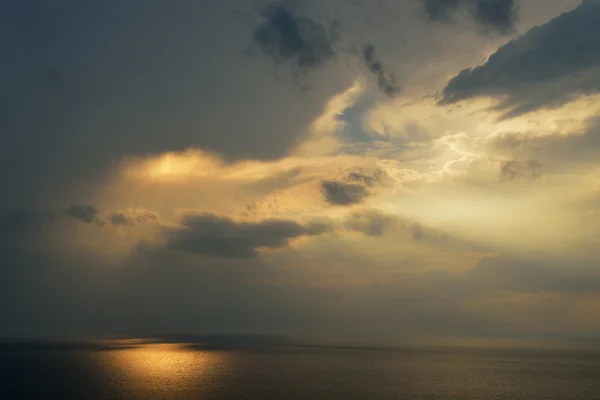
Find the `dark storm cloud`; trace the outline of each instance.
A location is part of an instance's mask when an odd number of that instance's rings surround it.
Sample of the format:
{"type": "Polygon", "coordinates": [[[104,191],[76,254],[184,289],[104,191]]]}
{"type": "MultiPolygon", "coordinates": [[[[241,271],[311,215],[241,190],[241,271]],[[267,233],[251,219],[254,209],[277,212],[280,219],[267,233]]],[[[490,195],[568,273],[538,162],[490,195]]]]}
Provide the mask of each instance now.
{"type": "Polygon", "coordinates": [[[326,201],[332,205],[347,206],[360,203],[369,196],[369,192],[363,185],[354,183],[347,183],[342,181],[332,180],[324,180],[321,184],[321,188],[326,201]]]}
{"type": "Polygon", "coordinates": [[[331,33],[331,29],[321,22],[307,16],[298,16],[292,8],[288,8],[281,4],[270,3],[266,5],[262,13],[263,21],[254,29],[252,36],[254,43],[269,57],[277,63],[286,62],[291,64],[300,71],[304,72],[324,65],[334,57],[335,52],[333,48],[334,37],[331,33]]]}
{"type": "MultiPolygon", "coordinates": [[[[60,207],[74,198],[90,203],[99,185],[110,184],[115,168],[124,158],[197,148],[217,153],[228,161],[243,159],[276,159],[286,154],[312,121],[320,115],[328,99],[348,86],[348,78],[327,70],[315,79],[314,90],[301,96],[265,75],[264,70],[248,62],[239,50],[248,42],[248,29],[228,12],[233,8],[250,8],[248,3],[199,1],[186,3],[165,13],[163,3],[157,0],[105,1],[95,8],[77,1],[65,9],[40,0],[33,0],[34,6],[14,1],[14,10],[1,25],[0,46],[5,61],[0,67],[0,206],[60,207]]],[[[319,61],[319,52],[312,58],[319,61]]]]}
{"type": "Polygon", "coordinates": [[[448,82],[443,91],[442,105],[455,103],[467,99],[478,97],[496,97],[502,99],[498,107],[509,116],[516,116],[539,108],[559,106],[578,96],[600,92],[600,46],[600,2],[593,0],[584,2],[575,9],[559,16],[544,25],[532,29],[522,36],[501,47],[481,66],[464,70],[448,82]]]}
{"type": "MultiPolygon", "coordinates": [[[[252,40],[261,50],[268,57],[277,65],[285,63],[292,67],[292,73],[294,77],[306,74],[324,66],[338,56],[342,55],[347,56],[351,53],[340,49],[336,49],[335,45],[339,32],[339,26],[333,29],[333,24],[327,24],[308,16],[300,16],[294,7],[287,7],[282,4],[268,3],[262,11],[262,22],[252,31],[252,40]]],[[[396,84],[394,77],[385,70],[383,64],[375,55],[375,47],[371,44],[367,44],[357,56],[366,66],[373,77],[378,89],[388,96],[393,96],[401,90],[396,84]]]]}
{"type": "Polygon", "coordinates": [[[515,0],[424,0],[424,7],[426,15],[430,20],[439,21],[451,20],[454,14],[462,9],[467,10],[469,14],[484,30],[502,33],[509,33],[513,28],[515,20],[515,0]]]}
{"type": "Polygon", "coordinates": [[[269,219],[256,222],[241,222],[228,218],[209,213],[187,215],[181,220],[182,227],[166,229],[166,240],[165,249],[197,254],[212,257],[237,258],[251,258],[257,255],[261,249],[279,249],[287,247],[290,240],[304,236],[318,236],[331,230],[332,226],[325,222],[316,222],[303,225],[295,221],[280,219],[269,219]]]}
{"type": "Polygon", "coordinates": [[[376,58],[375,49],[370,43],[364,47],[362,54],[363,60],[367,67],[374,77],[378,88],[381,91],[388,96],[394,96],[401,90],[396,84],[394,77],[386,72],[381,61],[376,58]]]}
{"type": "Polygon", "coordinates": [[[89,224],[95,223],[99,225],[103,225],[103,221],[98,219],[98,210],[95,206],[91,205],[70,205],[65,212],[65,215],[69,217],[77,220],[84,223],[89,224]]]}
{"type": "Polygon", "coordinates": [[[479,0],[474,3],[472,12],[475,20],[484,27],[506,33],[513,29],[513,27],[515,20],[515,0],[479,0]]]}

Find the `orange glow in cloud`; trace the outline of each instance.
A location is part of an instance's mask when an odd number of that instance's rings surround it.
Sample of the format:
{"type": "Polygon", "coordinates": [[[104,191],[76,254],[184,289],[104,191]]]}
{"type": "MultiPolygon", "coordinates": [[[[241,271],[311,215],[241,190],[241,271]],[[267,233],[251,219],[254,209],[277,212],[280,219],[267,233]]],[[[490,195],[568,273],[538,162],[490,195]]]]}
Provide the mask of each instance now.
{"type": "Polygon", "coordinates": [[[125,162],[123,166],[124,172],[127,177],[149,180],[173,180],[182,179],[192,176],[200,177],[213,175],[224,168],[224,165],[218,157],[199,150],[194,149],[183,152],[169,152],[158,156],[145,159],[135,159],[125,162]]]}

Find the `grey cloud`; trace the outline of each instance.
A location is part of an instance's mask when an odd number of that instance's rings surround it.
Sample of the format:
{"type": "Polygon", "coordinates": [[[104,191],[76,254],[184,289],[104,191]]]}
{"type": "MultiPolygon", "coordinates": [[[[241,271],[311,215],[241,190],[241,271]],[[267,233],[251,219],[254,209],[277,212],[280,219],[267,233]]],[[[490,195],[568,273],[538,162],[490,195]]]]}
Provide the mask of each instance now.
{"type": "Polygon", "coordinates": [[[61,257],[41,252],[18,253],[4,259],[0,273],[0,334],[63,335],[74,337],[124,335],[138,336],[173,332],[194,334],[216,332],[245,333],[258,331],[315,336],[357,333],[374,341],[382,332],[396,339],[400,332],[445,336],[452,333],[470,335],[512,332],[521,334],[527,327],[522,324],[524,316],[529,323],[543,320],[545,312],[552,325],[538,327],[538,333],[548,333],[548,327],[562,327],[571,310],[545,305],[528,312],[520,303],[502,303],[492,298],[498,294],[529,293],[533,296],[550,291],[567,297],[600,293],[596,256],[586,260],[566,256],[559,260],[543,255],[533,255],[530,260],[507,257],[485,260],[477,268],[463,272],[435,271],[403,271],[404,264],[401,256],[390,265],[389,274],[381,275],[379,268],[366,268],[376,273],[364,276],[364,285],[357,289],[328,281],[332,277],[342,282],[357,271],[365,271],[365,265],[379,265],[379,260],[360,258],[360,249],[342,248],[341,253],[352,255],[338,268],[335,261],[339,251],[326,251],[328,256],[318,264],[319,268],[304,268],[307,260],[285,258],[267,266],[258,257],[251,259],[216,258],[199,260],[193,256],[130,257],[107,269],[106,259],[76,252],[61,257]],[[465,305],[479,304],[480,298],[489,301],[491,296],[494,306],[502,307],[502,314],[492,307],[482,316],[465,305]]]}
{"type": "Polygon", "coordinates": [[[509,180],[519,178],[536,180],[541,176],[543,170],[545,174],[563,173],[588,167],[591,163],[595,163],[600,155],[600,119],[592,116],[581,131],[538,134],[534,132],[527,133],[507,132],[496,134],[475,145],[475,149],[491,159],[499,161],[499,173],[501,180],[509,180]]]}
{"type": "Polygon", "coordinates": [[[477,0],[473,6],[473,11],[472,11],[474,19],[485,28],[498,31],[498,32],[505,33],[509,32],[513,29],[515,20],[515,0],[477,0]]]}
{"type": "Polygon", "coordinates": [[[459,236],[416,221],[376,209],[364,209],[348,214],[344,220],[344,226],[347,230],[359,232],[367,236],[374,237],[381,237],[386,235],[390,235],[395,238],[408,242],[412,242],[417,245],[427,246],[431,246],[438,249],[444,249],[474,251],[489,251],[487,246],[474,240],[465,240],[459,236]]]}
{"type": "Polygon", "coordinates": [[[153,221],[158,221],[159,216],[156,212],[149,210],[138,210],[135,217],[135,220],[140,223],[144,222],[153,221]]]}
{"type": "Polygon", "coordinates": [[[537,160],[531,160],[527,161],[525,165],[528,170],[530,171],[531,175],[532,178],[535,179],[539,178],[541,175],[542,164],[537,160]]]}
{"type": "Polygon", "coordinates": [[[600,276],[595,267],[596,263],[595,258],[573,257],[570,271],[566,271],[560,263],[565,260],[553,260],[542,257],[534,258],[519,258],[507,256],[497,256],[499,257],[484,258],[475,269],[464,274],[470,279],[476,279],[485,287],[497,290],[505,290],[528,293],[539,292],[580,293],[596,293],[600,291],[600,276]]]}
{"type": "Polygon", "coordinates": [[[104,225],[104,221],[98,219],[98,210],[95,206],[91,205],[70,205],[65,212],[65,215],[69,217],[77,220],[84,223],[89,224],[94,223],[98,225],[104,225]]]}
{"type": "Polygon", "coordinates": [[[14,253],[10,259],[4,258],[0,274],[0,336],[19,336],[25,334],[31,337],[58,336],[64,335],[70,338],[80,338],[130,335],[134,337],[175,333],[195,335],[205,333],[244,333],[260,331],[289,334],[313,334],[317,331],[331,329],[331,310],[347,295],[338,289],[305,287],[302,283],[291,283],[292,273],[289,268],[271,268],[263,263],[260,258],[246,259],[213,258],[200,260],[196,257],[183,255],[159,257],[131,257],[116,264],[119,273],[106,265],[106,260],[92,255],[70,254],[64,257],[42,253],[14,253]],[[276,285],[264,281],[278,281],[283,283],[276,285]]]}
{"type": "MultiPolygon", "coordinates": [[[[71,198],[89,201],[87,197],[62,197],[65,189],[75,187],[86,193],[88,183],[97,183],[112,164],[130,154],[149,154],[195,146],[220,152],[228,159],[281,157],[307,125],[322,111],[325,100],[347,86],[335,71],[301,97],[286,93],[234,53],[248,41],[248,31],[219,18],[224,2],[207,1],[185,2],[165,13],[163,3],[155,0],[107,1],[92,9],[75,1],[67,12],[50,2],[38,1],[39,9],[18,1],[10,3],[39,11],[15,32],[8,23],[1,26],[8,31],[0,40],[10,65],[1,63],[0,84],[8,89],[0,91],[0,204],[36,203],[56,207],[71,198]],[[62,73],[33,82],[14,72],[39,63],[57,67],[62,73]],[[59,198],[55,204],[47,201],[51,194],[59,198]]],[[[327,331],[341,334],[357,329],[371,339],[377,330],[394,336],[407,327],[418,332],[444,335],[454,326],[471,335],[491,327],[506,328],[493,311],[478,321],[460,307],[463,300],[477,303],[477,291],[547,289],[563,292],[595,292],[589,274],[574,277],[573,260],[562,260],[562,273],[546,279],[543,259],[521,280],[519,271],[530,271],[517,261],[509,274],[503,262],[494,270],[470,275],[433,273],[399,277],[383,276],[384,287],[374,286],[367,301],[343,280],[361,278],[350,273],[378,263],[378,259],[351,260],[336,271],[335,262],[315,261],[317,268],[304,268],[306,259],[291,267],[287,260],[263,266],[259,257],[230,260],[220,251],[230,245],[243,257],[257,253],[254,244],[273,248],[283,242],[259,231],[264,221],[242,229],[235,221],[231,224],[215,222],[216,228],[184,227],[169,229],[168,245],[180,246],[177,256],[165,251],[164,257],[141,257],[137,254],[115,260],[71,248],[3,252],[0,262],[0,332],[4,334],[55,334],[99,336],[105,334],[141,334],[169,330],[180,332],[248,332],[255,331],[316,334],[327,331]],[[200,260],[193,255],[216,251],[220,256],[200,260]],[[209,231],[217,233],[218,241],[205,241],[209,231]],[[201,243],[191,255],[195,237],[201,243]],[[114,262],[117,268],[106,268],[106,262],[114,262]]],[[[568,153],[575,160],[583,154],[590,159],[597,135],[591,133],[580,139],[547,139],[548,153],[541,159],[545,170],[552,167],[552,155],[568,153]],[[579,141],[566,149],[561,144],[579,141]]],[[[26,213],[0,216],[0,233],[7,238],[28,237],[50,220],[26,213]]],[[[295,226],[289,223],[283,227],[276,224],[285,237],[303,229],[306,235],[328,231],[328,222],[295,226]]],[[[368,190],[379,185],[372,174],[360,171],[340,179],[368,190]]],[[[429,236],[425,226],[408,224],[407,236],[419,242],[442,237],[438,232],[429,236]]],[[[364,218],[360,229],[374,236],[386,233],[385,220],[364,218]]],[[[506,311],[518,319],[524,315],[519,306],[509,304],[506,311]]],[[[390,270],[396,273],[403,265],[401,256],[390,270]]],[[[555,320],[565,311],[553,309],[549,314],[555,320]]],[[[364,274],[366,280],[378,279],[376,267],[373,275],[364,274]]],[[[145,217],[124,213],[138,222],[145,217]]]]}
{"type": "MultiPolygon", "coordinates": [[[[292,74],[294,78],[299,78],[316,69],[323,67],[338,57],[350,55],[343,47],[339,48],[335,46],[340,30],[337,24],[321,22],[315,18],[304,15],[300,16],[296,7],[287,6],[282,3],[268,3],[262,11],[262,22],[253,30],[252,37],[254,44],[277,65],[284,64],[292,68],[292,74]]],[[[375,55],[375,47],[371,44],[366,44],[358,57],[366,66],[374,78],[377,88],[388,96],[395,96],[400,90],[393,76],[386,71],[382,63],[375,55]]]]}
{"type": "Polygon", "coordinates": [[[510,181],[514,181],[517,176],[519,172],[519,166],[516,161],[502,161],[500,164],[500,176],[501,180],[510,181]]]}
{"type": "Polygon", "coordinates": [[[537,160],[532,159],[526,162],[520,162],[512,160],[508,161],[500,161],[500,181],[507,181],[511,182],[520,177],[536,180],[541,176],[541,172],[542,164],[537,160]]]}
{"type": "Polygon", "coordinates": [[[434,238],[436,242],[441,241],[445,241],[446,235],[438,233],[432,234],[434,233],[421,225],[422,224],[415,223],[408,225],[408,230],[412,239],[417,242],[422,241],[426,241],[434,238]]]}
{"type": "Polygon", "coordinates": [[[600,118],[593,117],[588,120],[585,129],[580,132],[576,132],[566,135],[560,133],[535,137],[526,140],[528,153],[534,154],[536,159],[540,159],[546,168],[552,165],[563,169],[567,168],[569,164],[588,163],[597,161],[600,149],[600,118]]]}
{"type": "Polygon", "coordinates": [[[4,245],[12,244],[28,238],[31,234],[43,228],[44,225],[54,220],[55,216],[54,212],[50,210],[44,211],[37,211],[26,209],[6,209],[0,211],[0,247],[4,245]]]}
{"type": "Polygon", "coordinates": [[[344,224],[347,229],[361,232],[368,236],[375,236],[373,237],[381,236],[393,229],[397,224],[397,220],[395,217],[378,210],[369,210],[350,214],[346,219],[344,224]]]}
{"type": "Polygon", "coordinates": [[[234,8],[249,12],[251,5],[234,1],[212,2],[205,0],[185,3],[168,13],[164,13],[164,4],[157,0],[132,0],[126,3],[109,0],[92,9],[81,2],[72,4],[67,13],[38,0],[34,8],[16,1],[17,15],[3,24],[0,45],[8,62],[0,66],[0,169],[0,206],[58,207],[76,197],[90,202],[98,185],[110,184],[119,162],[128,157],[199,148],[219,154],[227,161],[243,159],[276,159],[286,154],[312,121],[320,115],[329,98],[347,87],[351,81],[350,77],[328,70],[316,77],[313,91],[301,95],[267,76],[263,68],[251,63],[239,51],[248,41],[248,28],[229,13],[234,8]]]}
{"type": "Polygon", "coordinates": [[[254,43],[262,50],[264,54],[273,59],[277,63],[286,62],[292,64],[298,71],[305,72],[324,65],[334,57],[335,52],[333,48],[334,37],[329,27],[313,18],[306,16],[298,16],[293,8],[286,7],[282,4],[271,3],[266,5],[262,13],[263,20],[254,30],[252,35],[254,43]]]}
{"type": "Polygon", "coordinates": [[[119,211],[114,211],[105,219],[111,224],[117,226],[132,226],[138,224],[149,222],[154,222],[158,221],[158,214],[150,210],[139,210],[131,216],[119,211]]]}
{"type": "Polygon", "coordinates": [[[369,70],[375,78],[377,86],[382,92],[388,96],[393,96],[399,93],[400,89],[396,84],[394,77],[386,72],[381,61],[376,58],[375,49],[370,43],[364,47],[362,54],[363,60],[369,70]]]}
{"type": "Polygon", "coordinates": [[[390,178],[385,171],[379,168],[375,168],[373,171],[369,171],[362,169],[358,169],[349,173],[346,177],[345,180],[351,183],[359,183],[365,186],[369,187],[373,187],[386,184],[390,178]]]}
{"type": "Polygon", "coordinates": [[[370,168],[359,167],[353,169],[338,180],[323,180],[321,183],[321,190],[327,202],[334,205],[347,206],[360,203],[370,195],[372,190],[378,187],[382,187],[390,183],[390,178],[384,170],[378,167],[370,168]]]}
{"type": "Polygon", "coordinates": [[[360,232],[368,236],[376,237],[394,233],[400,234],[406,237],[410,241],[440,245],[465,245],[460,240],[445,233],[404,218],[375,209],[367,209],[354,212],[348,215],[344,221],[344,225],[346,229],[360,232]]]}
{"type": "Polygon", "coordinates": [[[121,226],[130,226],[135,224],[134,220],[131,218],[120,212],[113,212],[112,214],[107,217],[108,222],[112,224],[112,225],[121,226]]]}
{"type": "MultiPolygon", "coordinates": [[[[394,301],[403,305],[395,309],[403,313],[411,309],[406,317],[413,318],[417,315],[435,320],[432,326],[437,326],[445,330],[449,328],[449,321],[444,321],[442,315],[446,312],[476,319],[466,326],[463,322],[456,326],[465,333],[490,329],[487,334],[495,332],[522,332],[522,321],[535,322],[537,333],[541,333],[550,329],[560,329],[576,313],[582,311],[575,308],[571,302],[600,293],[600,276],[596,270],[597,254],[588,257],[570,256],[557,258],[550,255],[538,254],[525,256],[513,257],[509,255],[485,258],[474,268],[463,272],[433,271],[429,273],[403,276],[404,284],[396,283],[386,284],[376,288],[370,296],[361,302],[365,305],[377,298],[380,305],[394,301]],[[541,302],[531,307],[523,307],[525,303],[502,302],[503,295],[509,298],[515,294],[527,294],[530,299],[538,298],[541,302]],[[483,302],[482,309],[464,309],[461,304],[483,302]],[[478,315],[483,317],[480,321],[476,320],[478,315]],[[429,301],[436,302],[435,307],[429,301]],[[559,299],[555,304],[553,299],[559,299]],[[413,310],[411,304],[416,304],[413,310]],[[401,299],[407,299],[406,303],[401,299]]],[[[575,316],[571,321],[588,318],[584,315],[575,316]]],[[[573,333],[578,328],[573,327],[573,333]]]]}
{"type": "Polygon", "coordinates": [[[256,256],[261,249],[279,249],[287,247],[290,240],[304,236],[318,236],[331,230],[332,226],[324,222],[316,222],[303,225],[293,220],[277,219],[269,219],[256,222],[239,222],[227,217],[224,217],[209,213],[187,215],[181,220],[182,227],[170,228],[165,230],[166,240],[165,249],[197,254],[212,257],[239,258],[251,258],[256,256]]]}
{"type": "Polygon", "coordinates": [[[470,16],[483,28],[487,31],[493,31],[501,33],[507,33],[513,30],[514,26],[516,9],[514,0],[424,0],[424,7],[426,15],[430,20],[439,21],[450,20],[456,12],[462,9],[467,10],[470,16]]]}
{"type": "Polygon", "coordinates": [[[332,180],[324,180],[320,185],[326,201],[332,205],[347,206],[360,203],[369,196],[369,192],[363,185],[354,183],[347,183],[342,181],[332,180]]]}
{"type": "Polygon", "coordinates": [[[501,180],[513,181],[516,177],[519,171],[519,166],[516,161],[504,161],[502,162],[501,163],[500,170],[501,180]]]}
{"type": "Polygon", "coordinates": [[[377,180],[377,178],[373,176],[368,175],[358,172],[352,172],[350,173],[349,173],[346,179],[350,182],[359,182],[367,186],[372,186],[376,184],[377,180]]]}
{"type": "Polygon", "coordinates": [[[598,70],[600,66],[600,51],[597,45],[600,40],[600,2],[593,0],[584,2],[574,10],[564,13],[545,24],[532,29],[522,36],[499,48],[482,66],[466,69],[450,80],[444,90],[440,104],[445,105],[476,97],[496,97],[502,100],[497,107],[506,112],[506,117],[520,115],[541,108],[559,106],[578,96],[600,92],[600,82],[598,70]]]}
{"type": "Polygon", "coordinates": [[[461,0],[423,0],[424,7],[427,17],[432,20],[445,20],[449,19],[463,1],[461,0]]]}
{"type": "MultiPolygon", "coordinates": [[[[158,214],[150,210],[138,210],[131,216],[119,211],[114,211],[105,218],[100,218],[98,208],[92,205],[71,205],[64,212],[62,216],[76,220],[86,224],[93,224],[99,226],[103,226],[107,223],[117,226],[130,226],[147,222],[154,222],[158,221],[158,214]]],[[[12,209],[0,211],[0,237],[17,236],[37,230],[43,227],[46,223],[54,221],[57,217],[55,212],[51,210],[39,211],[35,211],[27,209],[12,209]]]]}

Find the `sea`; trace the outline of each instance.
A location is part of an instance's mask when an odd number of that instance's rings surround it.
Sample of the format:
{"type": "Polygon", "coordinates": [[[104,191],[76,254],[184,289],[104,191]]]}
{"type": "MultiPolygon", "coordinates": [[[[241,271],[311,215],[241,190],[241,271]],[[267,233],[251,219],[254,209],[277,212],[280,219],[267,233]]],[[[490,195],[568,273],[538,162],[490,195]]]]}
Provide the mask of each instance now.
{"type": "Polygon", "coordinates": [[[600,399],[600,354],[598,350],[574,349],[456,347],[449,346],[433,347],[410,346],[399,348],[382,348],[293,345],[261,346],[213,346],[200,343],[179,343],[148,341],[128,341],[130,342],[90,344],[6,343],[0,345],[0,400],[20,399],[51,400],[150,399],[281,400],[285,399],[378,400],[444,400],[457,399],[587,400],[600,399]]]}

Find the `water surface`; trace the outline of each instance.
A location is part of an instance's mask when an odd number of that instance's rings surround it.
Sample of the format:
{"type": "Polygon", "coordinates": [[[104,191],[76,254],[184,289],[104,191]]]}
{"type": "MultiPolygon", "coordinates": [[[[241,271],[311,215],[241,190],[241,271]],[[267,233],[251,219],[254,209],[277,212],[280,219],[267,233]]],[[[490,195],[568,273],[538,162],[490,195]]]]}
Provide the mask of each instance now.
{"type": "Polygon", "coordinates": [[[558,400],[598,398],[600,391],[600,353],[595,351],[573,350],[438,348],[408,348],[396,350],[339,348],[283,347],[248,349],[209,349],[189,345],[152,343],[127,347],[0,345],[0,399],[90,399],[220,399],[225,400],[308,399],[371,400],[384,399],[503,399],[558,400]]]}

